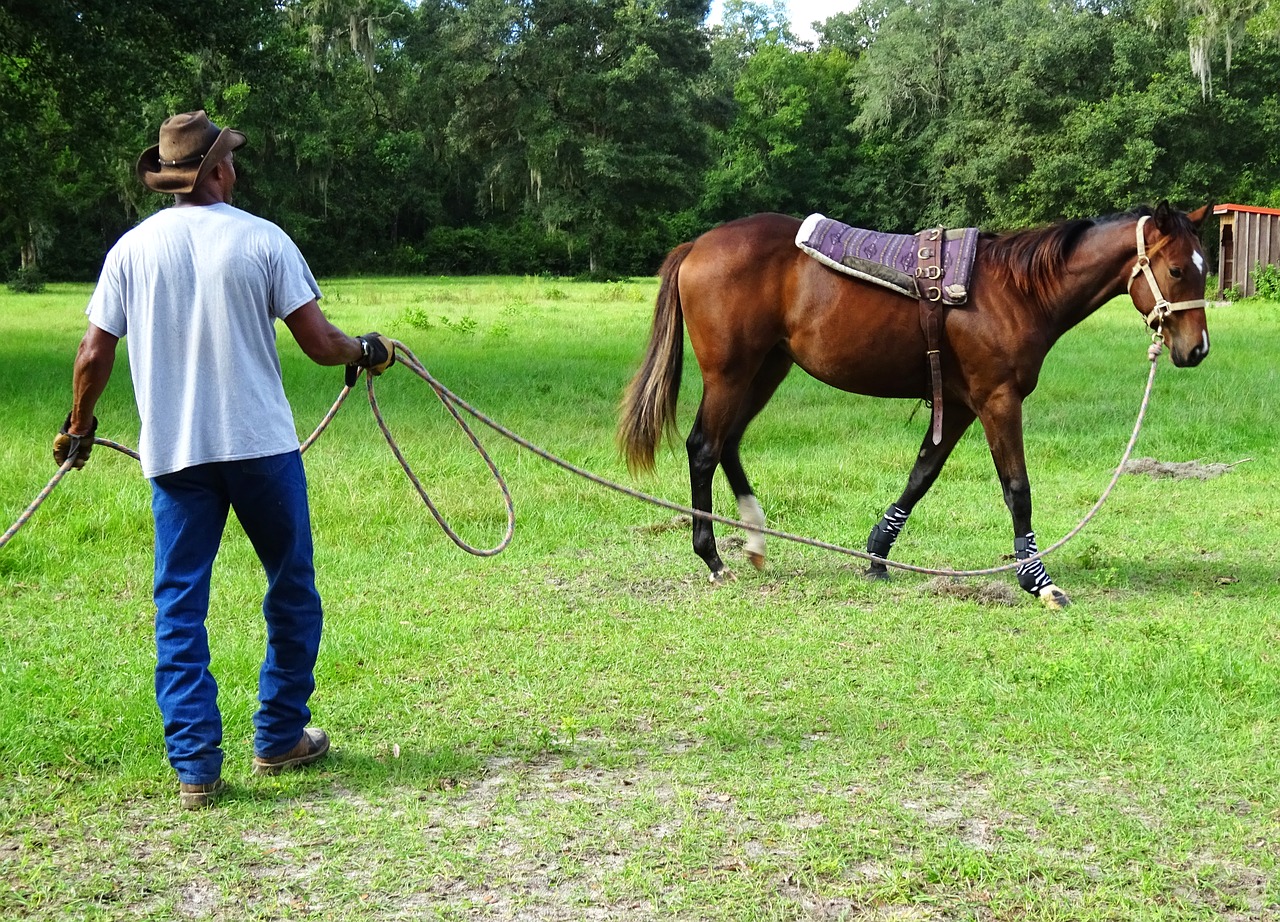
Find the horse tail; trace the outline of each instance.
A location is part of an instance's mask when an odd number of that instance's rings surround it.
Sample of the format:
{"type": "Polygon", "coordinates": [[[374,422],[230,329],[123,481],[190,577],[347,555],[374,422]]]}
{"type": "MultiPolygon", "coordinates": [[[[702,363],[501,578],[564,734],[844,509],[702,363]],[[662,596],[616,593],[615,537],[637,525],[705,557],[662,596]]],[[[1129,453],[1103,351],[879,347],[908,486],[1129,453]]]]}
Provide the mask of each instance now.
{"type": "Polygon", "coordinates": [[[628,386],[622,400],[617,440],[632,474],[654,469],[656,448],[664,431],[676,437],[675,416],[683,363],[683,314],[677,285],[679,270],[694,244],[687,242],[670,251],[659,273],[660,283],[650,339],[640,368],[628,386]]]}

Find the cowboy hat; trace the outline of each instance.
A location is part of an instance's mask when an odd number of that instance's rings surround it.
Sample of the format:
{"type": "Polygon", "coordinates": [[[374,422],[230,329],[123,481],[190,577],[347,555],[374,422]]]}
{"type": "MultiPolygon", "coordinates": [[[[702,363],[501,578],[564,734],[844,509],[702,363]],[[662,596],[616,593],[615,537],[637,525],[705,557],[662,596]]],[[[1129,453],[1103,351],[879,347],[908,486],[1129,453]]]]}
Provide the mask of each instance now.
{"type": "Polygon", "coordinates": [[[190,193],[212,168],[231,152],[243,146],[247,140],[243,133],[229,128],[220,128],[211,122],[204,109],[172,116],[161,124],[158,144],[145,150],[138,159],[136,169],[139,179],[151,190],[168,194],[190,193]]]}

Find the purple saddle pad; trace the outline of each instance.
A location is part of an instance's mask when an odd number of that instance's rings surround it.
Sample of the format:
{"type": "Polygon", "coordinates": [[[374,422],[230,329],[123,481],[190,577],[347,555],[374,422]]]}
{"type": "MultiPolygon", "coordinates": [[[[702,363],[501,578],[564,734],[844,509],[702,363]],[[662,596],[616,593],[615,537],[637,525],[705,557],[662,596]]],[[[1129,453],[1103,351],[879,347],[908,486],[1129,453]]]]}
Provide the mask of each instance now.
{"type": "MultiPolygon", "coordinates": [[[[886,287],[913,298],[919,298],[916,275],[919,243],[914,235],[891,234],[851,227],[819,214],[811,214],[803,223],[796,237],[796,245],[811,256],[834,270],[886,287]]],[[[943,303],[949,305],[963,304],[967,299],[969,282],[976,253],[977,227],[945,231],[943,247],[943,275],[941,285],[943,303]]]]}

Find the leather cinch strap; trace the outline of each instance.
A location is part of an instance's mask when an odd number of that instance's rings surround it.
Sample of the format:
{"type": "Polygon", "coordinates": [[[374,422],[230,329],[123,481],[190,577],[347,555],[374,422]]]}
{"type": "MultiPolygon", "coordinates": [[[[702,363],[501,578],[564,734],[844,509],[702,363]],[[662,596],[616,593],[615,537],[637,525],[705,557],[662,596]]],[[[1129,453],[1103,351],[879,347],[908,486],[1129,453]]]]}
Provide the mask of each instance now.
{"type": "Polygon", "coordinates": [[[944,228],[940,226],[921,231],[917,236],[918,260],[915,276],[920,308],[920,323],[926,339],[927,349],[926,355],[930,370],[932,419],[931,438],[934,445],[940,444],[942,437],[942,415],[943,409],[940,349],[943,303],[942,282],[944,267],[944,228]]]}

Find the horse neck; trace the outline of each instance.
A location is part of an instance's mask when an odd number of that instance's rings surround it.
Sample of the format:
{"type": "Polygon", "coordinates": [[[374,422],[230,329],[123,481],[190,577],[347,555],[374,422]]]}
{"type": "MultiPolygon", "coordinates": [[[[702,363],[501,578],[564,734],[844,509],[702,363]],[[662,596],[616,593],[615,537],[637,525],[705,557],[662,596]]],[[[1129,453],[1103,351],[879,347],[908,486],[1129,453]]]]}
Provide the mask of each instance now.
{"type": "Polygon", "coordinates": [[[1137,257],[1136,230],[1137,218],[1125,218],[1094,225],[1085,232],[1065,265],[1061,283],[1050,308],[1060,335],[1081,322],[1107,302],[1127,292],[1132,268],[1137,257]]]}

